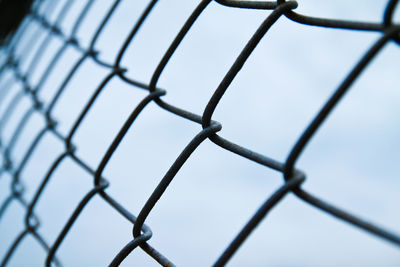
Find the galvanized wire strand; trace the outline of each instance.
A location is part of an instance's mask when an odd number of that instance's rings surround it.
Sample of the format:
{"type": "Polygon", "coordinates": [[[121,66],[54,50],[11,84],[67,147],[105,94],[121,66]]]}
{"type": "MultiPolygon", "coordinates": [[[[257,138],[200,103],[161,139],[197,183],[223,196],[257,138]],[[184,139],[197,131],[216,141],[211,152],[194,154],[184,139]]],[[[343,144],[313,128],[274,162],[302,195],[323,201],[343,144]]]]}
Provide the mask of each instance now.
{"type": "Polygon", "coordinates": [[[127,68],[121,65],[122,60],[130,47],[134,46],[134,40],[158,1],[154,0],[149,1],[124,41],[112,62],[107,62],[101,59],[101,50],[97,50],[96,44],[120,4],[120,0],[113,1],[90,39],[88,47],[84,47],[78,39],[77,34],[91,8],[96,4],[96,0],[87,0],[73,24],[71,32],[67,34],[60,27],[74,1],[65,1],[53,23],[47,17],[59,2],[45,0],[37,2],[28,17],[22,24],[7,47],[1,49],[2,56],[0,68],[0,93],[3,98],[12,91],[16,80],[19,84],[19,91],[14,95],[5,108],[0,119],[0,153],[3,159],[3,164],[0,168],[0,180],[5,173],[11,174],[10,193],[0,205],[0,221],[12,203],[17,202],[25,211],[24,228],[10,245],[8,250],[1,260],[0,266],[7,266],[16,250],[29,234],[47,253],[45,265],[49,266],[53,263],[58,266],[62,264],[57,257],[58,249],[90,201],[96,196],[100,198],[132,224],[132,238],[110,262],[110,266],[117,266],[139,247],[162,266],[175,266],[173,262],[149,244],[154,232],[144,223],[164,194],[181,168],[202,143],[208,139],[218,146],[249,160],[283,174],[283,183],[260,207],[215,262],[214,266],[224,266],[239,249],[247,238],[266,216],[288,194],[292,193],[307,204],[393,244],[400,247],[400,235],[359,217],[315,196],[301,187],[305,182],[307,172],[296,169],[296,163],[312,138],[366,67],[389,42],[400,43],[400,26],[395,24],[392,18],[399,0],[389,0],[381,22],[365,22],[312,17],[294,12],[298,5],[297,1],[249,1],[215,0],[215,2],[227,8],[238,8],[268,10],[265,19],[259,26],[240,53],[210,98],[201,115],[166,102],[162,98],[169,90],[157,87],[159,79],[185,37],[212,0],[201,0],[189,16],[168,48],[155,69],[149,83],[141,81],[127,75],[127,68]],[[304,26],[314,26],[347,30],[377,32],[382,35],[365,53],[306,128],[290,151],[284,163],[235,143],[222,137],[222,124],[212,119],[214,113],[235,78],[262,39],[268,37],[268,30],[283,18],[304,26]],[[107,188],[113,185],[103,176],[103,172],[128,131],[133,128],[136,120],[150,103],[154,103],[162,110],[202,126],[201,131],[196,134],[177,157],[151,194],[136,217],[129,209],[118,202],[118,197],[108,195],[107,188]],[[97,167],[93,167],[75,154],[76,148],[73,142],[75,133],[84,122],[87,115],[99,97],[114,78],[147,93],[133,109],[106,150],[97,167]],[[54,173],[67,157],[93,178],[93,187],[86,193],[67,220],[53,243],[49,244],[40,233],[41,225],[35,211],[40,199],[46,192],[46,188],[54,173]],[[66,135],[59,133],[57,121],[52,114],[61,97],[69,87],[69,83],[87,59],[109,71],[97,86],[76,118],[66,135]],[[25,200],[24,181],[19,176],[46,135],[53,135],[64,145],[64,149],[54,160],[36,189],[31,201],[25,200]],[[40,98],[39,93],[68,48],[73,48],[81,55],[70,69],[46,106],[40,98]],[[35,113],[45,119],[45,124],[31,141],[20,162],[16,164],[12,157],[12,153],[30,119],[35,113]],[[62,44],[39,77],[37,84],[31,84],[31,78],[53,38],[61,40],[62,44]],[[23,42],[24,35],[34,23],[39,24],[38,34],[45,34],[26,69],[21,68],[22,63],[32,51],[28,48],[31,43],[37,42],[37,38],[23,42]],[[28,98],[32,104],[17,123],[10,140],[3,140],[4,130],[24,98],[28,98]],[[6,74],[11,72],[14,76],[8,79],[6,74]],[[16,54],[16,48],[22,51],[16,54]],[[44,12],[39,12],[43,6],[44,12]]]}

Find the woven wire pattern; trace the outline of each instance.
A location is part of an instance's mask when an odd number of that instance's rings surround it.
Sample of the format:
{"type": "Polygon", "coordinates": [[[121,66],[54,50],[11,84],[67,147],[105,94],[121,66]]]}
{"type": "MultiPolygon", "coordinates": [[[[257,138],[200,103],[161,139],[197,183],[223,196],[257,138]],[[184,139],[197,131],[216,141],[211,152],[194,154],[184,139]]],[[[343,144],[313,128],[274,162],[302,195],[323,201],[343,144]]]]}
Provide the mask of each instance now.
{"type": "Polygon", "coordinates": [[[87,0],[76,21],[70,35],[66,35],[58,26],[65,17],[73,1],[66,1],[53,24],[45,17],[51,14],[55,1],[37,1],[29,15],[2,54],[0,69],[0,77],[2,84],[0,102],[12,87],[12,80],[4,81],[7,72],[11,71],[16,79],[23,85],[21,91],[14,97],[6,108],[0,121],[0,135],[19,103],[26,95],[33,103],[18,123],[10,141],[6,143],[1,142],[1,153],[3,161],[0,174],[8,173],[12,176],[11,193],[0,206],[0,220],[7,211],[12,202],[18,202],[26,210],[25,227],[1,260],[1,266],[6,266],[14,252],[26,236],[31,235],[43,248],[47,253],[46,266],[63,264],[56,257],[57,250],[86,206],[95,195],[99,196],[122,216],[133,224],[132,241],[122,248],[109,265],[118,266],[134,249],[141,249],[163,266],[174,266],[173,259],[169,259],[150,244],[152,233],[151,228],[145,224],[147,218],[185,162],[204,140],[209,139],[217,146],[281,173],[283,177],[283,185],[265,201],[219,257],[214,266],[224,266],[255,228],[273,207],[288,194],[294,194],[301,200],[320,210],[396,245],[400,247],[400,235],[357,217],[315,196],[301,187],[306,179],[306,174],[295,167],[297,160],[311,138],[352,85],[356,79],[376,55],[389,42],[400,44],[400,26],[393,23],[392,19],[398,0],[388,0],[382,23],[371,23],[311,17],[294,12],[299,3],[295,1],[262,2],[227,0],[216,0],[217,3],[227,8],[262,9],[271,11],[245,46],[209,100],[202,114],[196,114],[165,102],[163,97],[169,89],[159,89],[157,83],[164,69],[197,19],[212,1],[208,0],[201,1],[185,23],[163,56],[148,84],[140,82],[126,75],[127,70],[120,64],[126,50],[139,31],[158,1],[154,0],[150,1],[140,17],[133,26],[113,62],[105,62],[100,58],[101,51],[96,51],[96,42],[121,1],[115,0],[92,37],[88,47],[84,47],[75,36],[89,10],[95,5],[96,0],[87,0]],[[280,162],[234,143],[217,134],[222,127],[220,122],[212,120],[213,114],[220,101],[236,76],[260,41],[277,21],[283,19],[287,19],[305,26],[316,26],[348,30],[379,32],[382,36],[369,48],[314,118],[295,144],[284,162],[280,162]],[[134,215],[115,198],[107,194],[108,180],[103,175],[103,171],[127,132],[132,126],[135,120],[151,101],[172,115],[178,116],[201,125],[202,129],[184,149],[162,179],[138,214],[134,215]],[[97,168],[93,168],[75,153],[76,148],[72,141],[75,133],[103,90],[112,79],[119,79],[135,88],[149,92],[131,113],[108,148],[97,168]],[[61,162],[68,158],[93,177],[93,187],[80,202],[60,232],[54,243],[49,244],[39,232],[41,220],[35,214],[35,208],[38,201],[45,192],[46,186],[61,162]],[[95,90],[66,137],[57,130],[57,120],[53,118],[52,112],[68,83],[84,62],[89,60],[109,69],[109,74],[95,90]],[[65,145],[65,150],[54,162],[36,190],[33,199],[28,201],[24,196],[24,184],[20,178],[20,174],[45,134],[52,134],[65,145]],[[68,47],[73,47],[82,55],[65,78],[48,105],[43,105],[37,94],[68,47]],[[47,124],[32,141],[20,164],[15,165],[10,155],[29,119],[34,113],[44,117],[47,124]],[[33,22],[40,23],[40,31],[44,31],[46,35],[30,62],[26,72],[21,72],[20,61],[24,61],[24,54],[29,52],[28,45],[18,58],[14,52],[21,38],[33,22]],[[29,77],[45,53],[51,38],[60,38],[62,45],[50,62],[36,85],[30,84],[29,77]],[[41,7],[45,12],[38,12],[41,7]]]}

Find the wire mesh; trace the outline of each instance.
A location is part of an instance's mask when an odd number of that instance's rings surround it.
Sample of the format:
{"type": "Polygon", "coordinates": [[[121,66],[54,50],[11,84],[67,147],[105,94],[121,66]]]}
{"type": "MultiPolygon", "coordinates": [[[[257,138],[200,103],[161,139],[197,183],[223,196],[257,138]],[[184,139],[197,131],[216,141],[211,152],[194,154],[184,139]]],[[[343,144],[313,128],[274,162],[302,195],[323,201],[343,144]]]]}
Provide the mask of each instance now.
{"type": "Polygon", "coordinates": [[[141,249],[162,266],[174,266],[173,261],[150,245],[152,234],[151,228],[145,224],[147,218],[185,162],[204,140],[209,139],[217,146],[282,174],[284,179],[281,187],[268,197],[219,257],[213,266],[222,266],[226,264],[270,210],[276,206],[288,194],[294,194],[299,199],[324,212],[400,247],[400,236],[341,209],[303,189],[302,185],[306,178],[305,172],[296,168],[296,163],[308,143],[334,108],[344,96],[357,78],[377,54],[390,42],[400,43],[400,26],[393,23],[392,19],[398,0],[389,0],[381,23],[373,23],[310,17],[294,12],[298,5],[296,1],[279,0],[275,2],[266,2],[226,0],[216,0],[217,3],[227,8],[260,9],[271,11],[250,39],[224,77],[208,102],[202,114],[196,114],[164,101],[163,97],[167,91],[158,87],[158,81],[166,66],[193,25],[212,1],[208,0],[201,1],[183,25],[156,68],[150,82],[146,84],[127,76],[127,69],[121,66],[121,61],[133,39],[139,34],[139,30],[157,3],[157,0],[150,1],[126,38],[113,62],[106,62],[101,59],[95,45],[121,1],[115,0],[92,36],[88,48],[81,44],[76,35],[88,12],[95,4],[95,0],[86,1],[74,23],[71,33],[67,35],[59,26],[62,22],[74,1],[66,1],[56,16],[55,22],[50,22],[47,16],[53,12],[56,1],[37,1],[32,10],[3,52],[1,60],[0,78],[2,83],[0,103],[13,88],[14,79],[23,84],[22,89],[15,95],[6,107],[0,122],[0,134],[25,96],[31,100],[31,105],[18,122],[9,142],[1,142],[2,165],[0,175],[7,173],[12,176],[11,193],[0,206],[0,220],[7,211],[11,203],[18,202],[26,211],[23,231],[18,235],[1,261],[1,266],[6,266],[13,254],[24,238],[31,236],[40,244],[47,253],[46,266],[63,264],[56,257],[57,250],[88,203],[97,195],[133,225],[132,240],[121,249],[109,265],[118,267],[133,250],[141,249]],[[292,148],[286,160],[281,162],[234,143],[217,134],[221,129],[221,123],[213,120],[213,113],[234,79],[269,29],[278,21],[286,19],[304,26],[314,26],[347,30],[366,31],[380,33],[381,37],[368,49],[304,131],[292,148]],[[141,113],[152,102],[171,115],[177,116],[201,125],[202,129],[187,145],[176,159],[147,200],[136,217],[116,199],[108,194],[106,189],[110,184],[103,174],[104,170],[128,131],[141,113]],[[97,168],[93,168],[75,153],[76,149],[72,141],[75,134],[104,88],[112,79],[117,79],[135,88],[144,90],[148,93],[130,114],[108,148],[97,168]],[[93,185],[71,215],[53,244],[49,244],[38,230],[41,226],[40,219],[35,214],[36,207],[54,173],[61,163],[68,158],[93,177],[93,185]],[[85,61],[90,60],[108,69],[108,75],[96,89],[67,134],[63,135],[57,128],[57,122],[52,113],[69,82],[85,61]],[[24,196],[24,184],[19,176],[46,134],[54,135],[65,146],[65,150],[56,158],[36,189],[33,199],[28,201],[24,196]],[[48,105],[44,105],[39,96],[39,92],[66,50],[71,47],[80,53],[80,58],[69,71],[48,105]],[[33,114],[38,114],[45,119],[46,124],[31,142],[21,162],[16,165],[10,155],[33,114]],[[25,72],[21,68],[21,61],[26,60],[26,55],[30,52],[32,43],[37,42],[36,33],[32,34],[32,40],[24,47],[20,48],[20,39],[30,28],[33,23],[40,23],[37,33],[45,32],[45,36],[38,45],[39,48],[32,57],[25,72]],[[36,69],[47,50],[51,38],[58,38],[62,43],[35,86],[30,83],[29,78],[36,69]],[[23,51],[16,56],[17,47],[23,51]],[[11,72],[13,77],[6,76],[11,72]]]}

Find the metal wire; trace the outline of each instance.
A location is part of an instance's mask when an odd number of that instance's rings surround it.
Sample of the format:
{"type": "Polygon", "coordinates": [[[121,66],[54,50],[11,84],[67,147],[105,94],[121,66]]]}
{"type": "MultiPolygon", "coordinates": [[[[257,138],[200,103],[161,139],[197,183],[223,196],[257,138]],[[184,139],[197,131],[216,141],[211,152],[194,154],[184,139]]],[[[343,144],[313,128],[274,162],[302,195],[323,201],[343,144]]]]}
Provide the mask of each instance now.
{"type": "Polygon", "coordinates": [[[61,262],[56,257],[57,250],[86,206],[96,194],[100,197],[133,225],[133,238],[113,259],[109,266],[117,266],[134,250],[140,248],[156,261],[163,266],[174,266],[171,260],[159,252],[149,244],[153,232],[145,223],[147,218],[185,162],[203,141],[208,139],[218,146],[283,174],[283,185],[269,197],[232,241],[213,266],[222,266],[226,264],[268,212],[280,202],[286,195],[291,193],[318,209],[400,247],[400,235],[380,227],[343,210],[301,188],[306,178],[306,174],[296,168],[296,163],[311,138],[349,89],[360,74],[383,47],[389,42],[400,43],[400,26],[393,23],[392,17],[399,0],[389,0],[381,23],[374,23],[311,17],[294,12],[298,5],[296,1],[256,2],[252,1],[220,0],[214,1],[227,8],[236,8],[272,10],[258,28],[236,59],[208,102],[202,115],[192,113],[164,101],[163,96],[167,92],[157,87],[158,81],[165,67],[196,20],[212,1],[208,0],[201,1],[186,21],[157,66],[149,84],[142,83],[126,75],[126,69],[120,65],[128,47],[158,1],[154,0],[150,1],[133,27],[112,63],[103,61],[96,51],[96,43],[121,1],[115,0],[93,35],[89,47],[84,47],[75,36],[77,32],[96,0],[87,0],[74,24],[69,36],[58,27],[67,14],[74,0],[66,1],[52,24],[46,17],[54,10],[55,1],[43,0],[38,2],[7,47],[3,48],[6,56],[2,58],[0,67],[1,95],[0,101],[9,93],[15,80],[23,85],[22,90],[15,95],[6,108],[0,121],[0,134],[4,131],[5,126],[15,111],[18,104],[25,96],[32,100],[32,104],[18,123],[10,141],[6,143],[1,140],[0,147],[3,158],[0,175],[9,173],[12,177],[10,194],[0,206],[0,220],[12,202],[18,202],[26,211],[24,228],[11,245],[6,254],[1,260],[1,266],[6,266],[16,249],[28,235],[32,236],[43,248],[47,253],[46,266],[54,265],[61,266],[61,262]],[[365,53],[300,136],[283,163],[234,143],[217,134],[221,129],[221,123],[212,120],[214,112],[229,86],[263,37],[274,24],[285,18],[308,27],[313,26],[350,30],[379,32],[381,36],[365,53]],[[151,101],[156,103],[161,109],[201,125],[203,130],[198,133],[179,155],[148,199],[137,216],[132,214],[114,198],[107,193],[108,181],[103,175],[103,171],[130,127],[134,124],[135,120],[151,101]],[[136,107],[129,116],[108,148],[97,168],[93,169],[82,159],[75,154],[75,147],[72,142],[74,134],[106,85],[113,79],[119,79],[133,87],[146,90],[148,94],[136,107]],[[41,225],[35,211],[38,200],[45,194],[45,189],[54,172],[67,157],[93,177],[93,187],[80,202],[53,243],[49,244],[38,231],[41,225]],[[60,133],[57,128],[57,121],[52,117],[53,110],[72,78],[85,61],[91,61],[109,69],[109,74],[96,89],[66,136],[60,133]],[[65,150],[55,160],[38,187],[31,202],[24,199],[24,186],[20,175],[41,140],[47,134],[53,135],[65,144],[65,150]],[[48,106],[44,106],[38,94],[57,63],[69,47],[74,48],[81,55],[64,79],[48,106]],[[35,113],[45,118],[46,124],[32,141],[21,162],[15,165],[10,155],[29,119],[35,113]],[[37,34],[46,34],[29,64],[26,71],[22,71],[20,66],[30,52],[30,47],[23,47],[19,57],[14,51],[31,23],[41,24],[37,34]],[[55,37],[62,41],[62,45],[49,63],[36,85],[29,84],[29,78],[36,69],[51,40],[55,37]],[[4,82],[10,70],[15,76],[4,82]]]}

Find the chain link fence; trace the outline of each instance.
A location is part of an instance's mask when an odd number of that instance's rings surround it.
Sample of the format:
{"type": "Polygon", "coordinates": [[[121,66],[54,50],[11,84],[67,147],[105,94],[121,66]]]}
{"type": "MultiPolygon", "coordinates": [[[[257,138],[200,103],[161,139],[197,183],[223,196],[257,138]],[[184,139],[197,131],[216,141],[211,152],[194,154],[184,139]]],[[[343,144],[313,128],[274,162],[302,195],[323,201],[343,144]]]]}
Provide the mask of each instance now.
{"type": "Polygon", "coordinates": [[[296,168],[296,163],[309,142],[334,108],[344,96],[357,78],[380,51],[390,42],[400,43],[400,25],[395,24],[392,19],[398,0],[389,0],[381,23],[374,23],[311,17],[294,12],[299,4],[295,1],[253,1],[219,0],[214,1],[225,8],[269,10],[265,19],[254,33],[229,69],[209,100],[202,114],[195,114],[190,111],[166,102],[163,97],[169,89],[159,89],[158,82],[166,66],[191,28],[210,4],[211,0],[202,0],[189,16],[157,66],[149,83],[143,83],[127,75],[128,70],[120,63],[127,50],[158,1],[154,0],[150,1],[126,38],[113,62],[107,62],[101,59],[101,51],[96,51],[96,44],[121,1],[115,0],[91,37],[89,46],[85,47],[78,39],[76,34],[88,13],[96,4],[96,0],[87,0],[74,23],[70,34],[66,34],[59,26],[65,18],[74,1],[65,1],[62,8],[57,12],[55,22],[49,21],[49,15],[53,13],[58,1],[43,0],[35,2],[31,12],[2,52],[0,75],[0,104],[14,88],[15,80],[23,85],[4,108],[0,123],[0,134],[3,133],[21,101],[27,97],[31,100],[31,105],[19,120],[10,140],[1,142],[2,165],[0,171],[0,175],[8,174],[12,176],[10,193],[0,205],[0,220],[7,212],[11,204],[15,202],[22,206],[25,210],[24,228],[9,247],[8,251],[1,259],[1,266],[6,266],[21,243],[28,236],[33,237],[47,253],[46,266],[62,266],[62,262],[57,259],[57,251],[81,214],[85,212],[85,207],[96,195],[132,224],[132,240],[124,246],[111,262],[109,266],[118,266],[135,250],[141,249],[162,266],[174,266],[174,260],[163,254],[151,245],[152,228],[145,224],[147,218],[159,201],[176,175],[194,151],[207,139],[211,140],[215,145],[282,174],[283,182],[280,188],[267,198],[215,262],[214,266],[224,266],[238,250],[271,209],[277,206],[286,195],[293,194],[316,209],[333,216],[397,246],[400,246],[400,235],[347,212],[301,188],[306,181],[306,172],[296,168]],[[219,134],[223,122],[213,121],[213,114],[230,85],[264,36],[280,20],[290,20],[305,27],[313,26],[346,30],[377,32],[381,37],[368,49],[306,128],[295,144],[284,163],[227,140],[219,134]],[[176,159],[147,200],[138,214],[133,214],[115,198],[106,193],[110,183],[103,175],[104,170],[128,131],[149,103],[153,103],[172,116],[178,116],[201,126],[202,130],[191,140],[176,159]],[[101,93],[111,81],[117,79],[134,88],[148,93],[132,111],[108,148],[99,165],[95,168],[77,155],[73,138],[101,93]],[[66,222],[53,243],[48,243],[39,231],[41,226],[40,219],[35,212],[38,201],[46,192],[46,187],[57,169],[68,158],[93,178],[93,186],[84,197],[66,222]],[[66,136],[57,129],[58,122],[53,115],[53,111],[71,80],[87,60],[108,69],[108,75],[96,88],[66,136]],[[64,152],[57,157],[36,189],[33,198],[28,200],[25,196],[24,183],[20,176],[41,141],[49,133],[65,145],[64,152]],[[39,95],[46,81],[68,48],[72,48],[80,53],[80,57],[67,74],[48,105],[44,105],[39,95]],[[35,114],[43,117],[46,123],[30,144],[21,161],[16,164],[11,155],[30,119],[35,114]],[[62,44],[42,73],[37,84],[30,83],[30,76],[46,53],[49,43],[54,38],[61,40],[62,44]],[[25,61],[33,43],[37,42],[36,34],[46,33],[34,54],[30,59],[26,72],[21,69],[21,62],[25,61]],[[25,34],[33,30],[32,40],[23,43],[19,42],[25,34]],[[34,23],[38,23],[41,27],[32,28],[34,23]],[[17,48],[22,52],[16,53],[17,48]]]}

